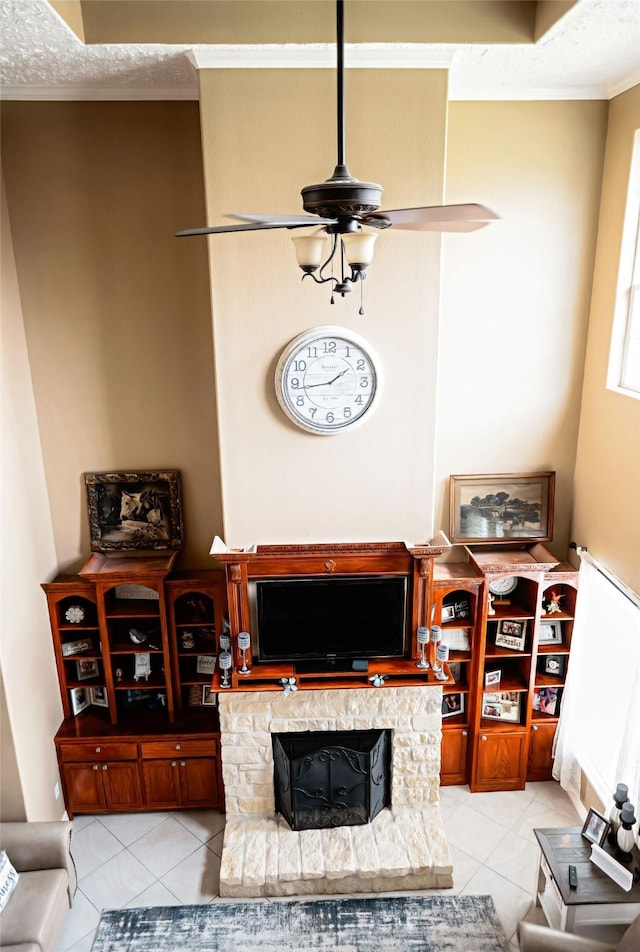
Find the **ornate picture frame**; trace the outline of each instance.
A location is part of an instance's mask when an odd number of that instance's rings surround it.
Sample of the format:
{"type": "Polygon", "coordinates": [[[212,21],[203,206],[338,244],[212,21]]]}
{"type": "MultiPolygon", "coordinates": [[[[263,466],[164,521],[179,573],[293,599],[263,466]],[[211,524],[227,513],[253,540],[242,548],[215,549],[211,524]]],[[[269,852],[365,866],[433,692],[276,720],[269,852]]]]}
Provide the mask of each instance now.
{"type": "Polygon", "coordinates": [[[91,549],[97,552],[140,550],[179,550],[183,543],[183,529],[180,474],[177,470],[131,472],[89,472],[84,474],[87,498],[91,549]]]}
{"type": "Polygon", "coordinates": [[[555,471],[518,474],[450,475],[450,541],[455,544],[482,543],[531,543],[551,541],[553,530],[553,516],[555,481],[555,471]]]}

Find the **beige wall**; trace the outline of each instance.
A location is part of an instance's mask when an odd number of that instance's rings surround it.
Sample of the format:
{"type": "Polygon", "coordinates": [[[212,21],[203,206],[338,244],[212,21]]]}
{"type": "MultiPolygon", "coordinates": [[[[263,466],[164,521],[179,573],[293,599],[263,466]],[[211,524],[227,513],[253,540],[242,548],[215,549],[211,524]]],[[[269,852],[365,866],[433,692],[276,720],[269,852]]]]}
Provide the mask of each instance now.
{"type": "Polygon", "coordinates": [[[613,99],[610,104],[597,250],[595,265],[587,352],[574,483],[574,504],[572,533],[576,540],[635,591],[640,593],[640,400],[606,389],[609,346],[615,303],[617,276],[628,180],[635,132],[640,128],[640,85],[613,99]]]}
{"type": "MultiPolygon", "coordinates": [[[[301,279],[288,232],[212,236],[210,241],[225,537],[230,546],[269,542],[429,539],[433,532],[432,481],[439,291],[439,236],[401,232],[381,234],[366,285],[366,317],[358,316],[358,292],[330,306],[330,291],[301,279]],[[288,341],[312,326],[336,324],[361,333],[381,356],[385,381],[382,401],[369,421],[358,429],[328,438],[307,434],[290,423],[277,405],[273,383],[276,360],[288,341]]],[[[332,71],[280,71],[238,70],[201,73],[201,100],[208,216],[211,223],[228,211],[301,213],[300,187],[328,179],[336,163],[334,84],[332,71]]],[[[347,160],[353,176],[384,185],[383,208],[440,203],[442,192],[446,120],[446,74],[441,71],[355,71],[347,71],[347,160]]]]}
{"type": "Polygon", "coordinates": [[[564,559],[568,542],[574,466],[607,113],[607,102],[455,102],[450,104],[447,176],[447,202],[480,199],[502,216],[501,221],[474,235],[444,237],[438,395],[436,523],[448,526],[449,474],[557,471],[555,529],[552,551],[564,559]]]}
{"type": "Polygon", "coordinates": [[[221,529],[219,476],[206,248],[173,238],[175,231],[204,220],[198,106],[193,103],[11,103],[3,104],[3,162],[54,531],[58,563],[63,570],[76,570],[90,553],[83,472],[93,470],[178,468],[182,475],[186,545],[183,560],[192,567],[210,564],[207,554],[212,535],[221,529]]]}
{"type": "Polygon", "coordinates": [[[62,713],[46,605],[38,584],[55,570],[55,549],[18,285],[3,186],[0,234],[0,429],[2,433],[2,455],[0,509],[0,664],[3,685],[0,712],[2,716],[2,819],[59,820],[65,807],[53,794],[58,775],[53,736],[61,721],[62,713]]]}

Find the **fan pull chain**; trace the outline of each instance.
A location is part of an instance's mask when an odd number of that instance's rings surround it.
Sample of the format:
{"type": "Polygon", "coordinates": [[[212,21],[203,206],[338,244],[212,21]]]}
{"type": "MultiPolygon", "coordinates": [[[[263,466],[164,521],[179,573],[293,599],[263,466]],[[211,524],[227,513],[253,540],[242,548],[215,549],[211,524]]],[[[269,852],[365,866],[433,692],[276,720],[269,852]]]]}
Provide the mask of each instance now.
{"type": "Polygon", "coordinates": [[[359,316],[364,316],[365,312],[364,310],[363,289],[363,283],[365,275],[362,274],[360,282],[361,295],[361,299],[359,311],[359,316]]]}

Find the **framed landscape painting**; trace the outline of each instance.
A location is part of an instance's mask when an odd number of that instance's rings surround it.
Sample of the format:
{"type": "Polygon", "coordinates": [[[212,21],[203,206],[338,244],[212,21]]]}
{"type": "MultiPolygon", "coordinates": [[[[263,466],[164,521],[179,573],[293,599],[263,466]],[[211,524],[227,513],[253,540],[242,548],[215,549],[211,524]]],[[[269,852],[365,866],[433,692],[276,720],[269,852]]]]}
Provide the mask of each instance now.
{"type": "Polygon", "coordinates": [[[87,497],[91,546],[92,551],[104,552],[109,551],[178,549],[182,546],[183,534],[180,476],[177,470],[160,471],[99,473],[99,472],[84,473],[87,497]]]}
{"type": "Polygon", "coordinates": [[[555,472],[539,472],[522,474],[466,475],[451,475],[450,480],[450,539],[452,543],[462,544],[471,543],[543,542],[552,540],[555,472]]]}

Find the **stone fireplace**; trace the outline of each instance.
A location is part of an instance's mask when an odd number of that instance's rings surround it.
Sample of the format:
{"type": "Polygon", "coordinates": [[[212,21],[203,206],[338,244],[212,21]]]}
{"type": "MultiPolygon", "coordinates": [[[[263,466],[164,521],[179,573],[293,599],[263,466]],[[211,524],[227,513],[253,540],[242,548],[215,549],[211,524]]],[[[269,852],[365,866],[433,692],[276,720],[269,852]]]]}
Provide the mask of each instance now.
{"type": "Polygon", "coordinates": [[[282,691],[220,692],[219,702],[223,774],[227,816],[220,875],[221,897],[248,897],[377,892],[452,887],[452,864],[438,805],[441,732],[441,687],[433,686],[385,687],[297,691],[285,696],[282,691]],[[390,740],[390,803],[366,824],[293,830],[275,808],[273,734],[320,732],[323,745],[331,732],[388,731],[390,740]]]}

